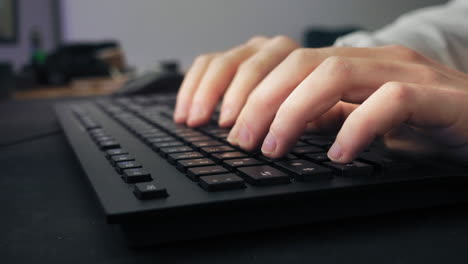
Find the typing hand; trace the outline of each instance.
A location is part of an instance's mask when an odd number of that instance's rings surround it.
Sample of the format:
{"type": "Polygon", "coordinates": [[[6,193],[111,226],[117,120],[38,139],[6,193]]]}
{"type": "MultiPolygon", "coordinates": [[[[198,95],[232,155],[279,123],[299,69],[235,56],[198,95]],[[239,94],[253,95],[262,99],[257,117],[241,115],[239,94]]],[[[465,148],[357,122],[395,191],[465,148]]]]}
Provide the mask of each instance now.
{"type": "Polygon", "coordinates": [[[275,158],[284,155],[295,143],[298,137],[307,129],[317,130],[333,128],[340,128],[335,142],[327,154],[332,160],[345,163],[351,161],[376,137],[382,136],[389,147],[415,151],[443,153],[466,159],[468,138],[468,75],[447,67],[402,46],[387,46],[372,48],[333,47],[318,49],[304,49],[285,37],[266,38],[257,36],[245,44],[223,53],[216,53],[199,56],[187,74],[178,96],[176,110],[174,118],[176,122],[196,126],[204,123],[209,119],[219,99],[224,95],[219,122],[221,126],[233,126],[228,139],[233,144],[252,151],[262,145],[263,154],[275,158]]]}

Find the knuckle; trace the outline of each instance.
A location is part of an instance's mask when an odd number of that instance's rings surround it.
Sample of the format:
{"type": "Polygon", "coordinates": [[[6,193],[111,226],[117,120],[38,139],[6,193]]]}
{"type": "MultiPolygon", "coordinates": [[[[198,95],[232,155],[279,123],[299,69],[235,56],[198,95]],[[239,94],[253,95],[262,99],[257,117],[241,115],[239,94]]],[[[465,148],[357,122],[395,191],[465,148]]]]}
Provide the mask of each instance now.
{"type": "Polygon", "coordinates": [[[271,42],[275,44],[287,46],[293,45],[295,46],[297,45],[295,41],[288,37],[284,35],[278,35],[271,39],[271,42]]]}
{"type": "Polygon", "coordinates": [[[392,81],[393,82],[388,82],[384,84],[381,88],[382,92],[383,92],[388,96],[391,98],[388,100],[395,100],[399,102],[408,102],[412,101],[412,91],[406,84],[392,81]]]}
{"type": "Polygon", "coordinates": [[[243,73],[247,73],[256,72],[260,71],[265,68],[265,61],[260,59],[251,58],[242,63],[239,67],[239,71],[243,73]]]}
{"type": "Polygon", "coordinates": [[[293,61],[298,62],[302,62],[306,60],[308,55],[310,51],[306,48],[299,48],[291,52],[291,53],[288,58],[293,61]]]}
{"type": "Polygon", "coordinates": [[[325,70],[326,73],[329,73],[334,75],[338,77],[344,77],[348,76],[351,72],[351,70],[352,66],[348,58],[337,56],[330,56],[323,61],[319,67],[325,70]]]}
{"type": "Polygon", "coordinates": [[[251,37],[248,41],[247,43],[251,44],[255,44],[260,42],[264,42],[264,41],[268,40],[268,37],[261,35],[256,35],[252,37],[251,37]]]}
{"type": "Polygon", "coordinates": [[[227,53],[220,55],[212,59],[211,63],[213,66],[214,67],[219,68],[217,67],[222,67],[228,65],[232,62],[232,57],[227,53]]]}
{"type": "Polygon", "coordinates": [[[387,48],[391,49],[397,56],[397,57],[403,60],[413,62],[418,62],[423,60],[423,56],[419,53],[414,50],[402,45],[392,45],[387,48]]]}
{"type": "Polygon", "coordinates": [[[203,64],[209,62],[211,60],[212,56],[211,54],[202,54],[198,56],[197,56],[194,61],[194,64],[203,64]]]}
{"type": "Polygon", "coordinates": [[[423,65],[414,65],[415,68],[416,66],[415,72],[420,80],[421,83],[434,84],[440,83],[441,77],[442,77],[440,73],[434,69],[430,67],[423,65]]]}

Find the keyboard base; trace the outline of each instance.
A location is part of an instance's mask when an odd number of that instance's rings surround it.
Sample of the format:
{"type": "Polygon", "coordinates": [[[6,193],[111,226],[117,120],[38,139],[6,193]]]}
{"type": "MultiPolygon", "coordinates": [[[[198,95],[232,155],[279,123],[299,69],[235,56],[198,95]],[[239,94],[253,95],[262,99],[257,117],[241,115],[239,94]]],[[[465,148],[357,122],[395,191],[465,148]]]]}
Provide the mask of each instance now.
{"type": "Polygon", "coordinates": [[[200,208],[183,212],[176,215],[165,215],[141,217],[138,221],[119,224],[128,246],[133,248],[198,239],[216,236],[264,230],[329,221],[333,220],[386,214],[404,211],[464,203],[468,203],[468,195],[466,189],[468,178],[464,177],[453,179],[436,179],[426,180],[420,184],[414,182],[396,185],[354,189],[332,194],[328,193],[309,195],[291,200],[285,199],[274,201],[265,201],[261,207],[262,201],[238,206],[238,208],[200,208]]]}

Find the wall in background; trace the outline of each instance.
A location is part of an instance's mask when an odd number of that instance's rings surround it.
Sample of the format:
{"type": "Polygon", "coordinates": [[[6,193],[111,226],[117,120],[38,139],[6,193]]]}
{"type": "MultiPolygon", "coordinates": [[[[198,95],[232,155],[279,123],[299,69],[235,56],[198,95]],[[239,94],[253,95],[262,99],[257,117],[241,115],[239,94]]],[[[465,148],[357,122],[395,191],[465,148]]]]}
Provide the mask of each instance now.
{"type": "Polygon", "coordinates": [[[42,34],[43,46],[46,51],[50,50],[55,46],[54,21],[52,4],[53,0],[19,0],[18,11],[19,9],[19,33],[17,42],[10,44],[0,44],[0,61],[7,61],[13,63],[16,69],[29,61],[30,50],[29,37],[31,30],[35,28],[42,34]]]}
{"type": "Polygon", "coordinates": [[[115,39],[119,40],[125,51],[130,64],[140,67],[147,67],[163,59],[180,59],[184,68],[188,67],[195,56],[201,53],[225,49],[243,42],[255,34],[273,35],[284,34],[300,41],[305,27],[313,25],[322,26],[359,25],[372,30],[388,23],[400,14],[419,7],[446,2],[442,0],[355,0],[351,1],[335,0],[200,0],[193,1],[187,0],[63,0],[64,39],[69,41],[115,39]]]}

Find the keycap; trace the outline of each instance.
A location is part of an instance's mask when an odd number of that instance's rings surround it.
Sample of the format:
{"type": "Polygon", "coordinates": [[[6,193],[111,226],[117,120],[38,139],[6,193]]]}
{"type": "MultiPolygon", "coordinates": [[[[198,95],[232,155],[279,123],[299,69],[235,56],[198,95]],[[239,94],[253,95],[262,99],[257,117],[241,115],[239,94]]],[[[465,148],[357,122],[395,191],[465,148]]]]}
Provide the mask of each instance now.
{"type": "Polygon", "coordinates": [[[325,151],[321,148],[314,146],[306,146],[302,147],[297,147],[293,148],[291,152],[294,154],[299,155],[303,154],[312,153],[322,152],[325,151]]]}
{"type": "Polygon", "coordinates": [[[216,164],[213,160],[206,158],[201,158],[199,159],[195,159],[179,160],[176,162],[177,166],[177,167],[180,171],[185,172],[188,168],[206,166],[212,165],[216,165],[216,164]]]}
{"type": "Polygon", "coordinates": [[[313,153],[304,155],[304,158],[316,162],[320,163],[330,161],[330,160],[325,152],[320,152],[322,153],[313,153]]]}
{"type": "Polygon", "coordinates": [[[373,167],[372,165],[357,161],[353,161],[353,162],[345,164],[338,163],[332,162],[326,162],[323,164],[331,168],[337,173],[342,176],[369,176],[371,175],[373,171],[373,167]]]}
{"type": "Polygon", "coordinates": [[[171,141],[175,141],[175,138],[168,136],[164,136],[166,137],[157,137],[149,138],[147,141],[147,142],[152,143],[166,142],[171,141]]]}
{"type": "Polygon", "coordinates": [[[186,146],[175,146],[177,147],[173,147],[161,148],[160,147],[159,152],[163,157],[167,157],[168,154],[184,152],[190,152],[194,150],[190,147],[186,146]]]}
{"type": "Polygon", "coordinates": [[[232,173],[227,174],[215,175],[208,176],[204,176],[200,177],[199,185],[204,189],[208,191],[221,191],[237,189],[241,189],[245,188],[245,184],[243,179],[232,173]]]}
{"type": "Polygon", "coordinates": [[[107,150],[116,148],[120,148],[120,144],[116,141],[114,140],[110,140],[112,141],[104,141],[98,142],[98,145],[101,150],[107,150]]]}
{"type": "Polygon", "coordinates": [[[223,145],[225,146],[220,146],[206,147],[202,147],[200,150],[205,153],[207,154],[223,152],[235,151],[235,149],[231,147],[227,146],[223,145]]]}
{"type": "Polygon", "coordinates": [[[105,136],[98,136],[93,139],[98,143],[104,141],[111,141],[115,140],[114,138],[108,135],[103,135],[105,136]]]}
{"type": "Polygon", "coordinates": [[[299,159],[298,157],[290,153],[289,153],[284,156],[280,158],[275,159],[265,156],[262,154],[260,154],[258,155],[259,159],[260,159],[267,162],[276,162],[282,160],[290,160],[299,159]]]}
{"type": "Polygon", "coordinates": [[[127,154],[122,154],[124,155],[116,155],[111,157],[110,160],[112,164],[116,164],[118,162],[128,161],[132,161],[135,160],[134,158],[127,154]]]}
{"type": "Polygon", "coordinates": [[[151,144],[152,147],[155,151],[159,151],[159,149],[169,147],[181,146],[184,145],[182,142],[178,141],[171,141],[167,142],[160,142],[151,144]]]}
{"type": "Polygon", "coordinates": [[[211,140],[211,138],[207,136],[203,136],[186,137],[183,139],[188,142],[206,141],[211,140]]]}
{"type": "Polygon", "coordinates": [[[187,176],[192,179],[192,180],[197,181],[200,176],[211,175],[220,174],[229,172],[228,170],[221,166],[206,166],[202,167],[198,167],[192,168],[187,169],[187,176]]]}
{"type": "Polygon", "coordinates": [[[260,186],[267,185],[281,184],[290,182],[289,176],[283,172],[270,166],[266,165],[257,166],[245,167],[238,168],[240,175],[247,180],[251,184],[260,186]]]}
{"type": "Polygon", "coordinates": [[[411,166],[409,163],[388,157],[378,153],[374,152],[364,152],[360,154],[358,158],[363,161],[374,165],[381,169],[381,170],[389,172],[390,171],[396,171],[405,169],[409,169],[411,166]]]}
{"type": "Polygon", "coordinates": [[[118,155],[127,154],[129,153],[125,150],[120,148],[118,149],[111,149],[106,151],[106,156],[109,160],[111,156],[118,155]]]}
{"type": "Polygon", "coordinates": [[[212,146],[216,146],[223,145],[223,143],[219,141],[215,140],[210,140],[206,141],[202,141],[196,142],[191,143],[191,145],[197,148],[212,146]]]}
{"type": "Polygon", "coordinates": [[[235,159],[247,157],[247,154],[237,151],[233,152],[228,152],[216,153],[212,154],[213,159],[217,161],[220,161],[230,159],[235,159]]]}
{"type": "Polygon", "coordinates": [[[293,174],[295,179],[301,181],[305,181],[329,179],[332,174],[332,170],[328,168],[321,166],[305,160],[292,160],[290,161],[282,161],[277,163],[277,165],[284,169],[293,174]]]}
{"type": "Polygon", "coordinates": [[[178,160],[190,159],[201,158],[205,157],[201,154],[202,153],[197,152],[184,152],[180,153],[173,153],[168,155],[167,157],[168,161],[172,164],[176,164],[174,163],[178,160]]]}
{"type": "Polygon", "coordinates": [[[304,140],[308,143],[312,145],[314,145],[325,149],[329,149],[333,143],[333,141],[329,139],[323,138],[324,139],[318,138],[314,138],[310,139],[304,140]]]}
{"type": "Polygon", "coordinates": [[[135,168],[137,169],[127,169],[123,170],[123,174],[122,179],[127,183],[134,183],[151,181],[152,179],[150,173],[140,168],[135,168]]]}
{"type": "Polygon", "coordinates": [[[136,183],[134,189],[134,193],[137,198],[142,200],[158,198],[163,198],[168,196],[168,193],[166,189],[158,186],[154,183],[153,182],[150,182],[146,183],[136,183]]]}
{"type": "Polygon", "coordinates": [[[226,167],[232,170],[239,167],[252,166],[257,165],[261,165],[265,163],[261,161],[254,158],[242,158],[244,159],[239,159],[225,160],[223,163],[226,167]]]}
{"type": "Polygon", "coordinates": [[[117,172],[118,171],[121,175],[123,171],[123,170],[128,169],[137,168],[141,168],[141,165],[138,163],[134,161],[127,161],[123,162],[119,162],[115,164],[117,172]]]}
{"type": "Polygon", "coordinates": [[[307,146],[309,145],[302,141],[297,141],[295,145],[295,147],[298,147],[307,146]]]}

